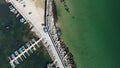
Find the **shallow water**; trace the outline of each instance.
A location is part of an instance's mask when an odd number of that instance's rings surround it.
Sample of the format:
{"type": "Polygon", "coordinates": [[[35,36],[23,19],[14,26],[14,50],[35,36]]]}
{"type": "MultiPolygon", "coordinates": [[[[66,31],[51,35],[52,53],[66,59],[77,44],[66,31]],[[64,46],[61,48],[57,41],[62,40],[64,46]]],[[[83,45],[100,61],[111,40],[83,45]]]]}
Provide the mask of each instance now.
{"type": "Polygon", "coordinates": [[[115,0],[77,0],[66,0],[69,6],[71,13],[67,13],[60,4],[61,3],[57,3],[58,5],[57,9],[58,11],[59,23],[62,29],[63,34],[63,38],[73,54],[78,68],[120,68],[119,62],[120,60],[120,45],[120,30],[119,32],[120,26],[119,28],[120,24],[120,14],[119,1],[115,0]],[[74,19],[73,17],[74,15],[74,19]]]}

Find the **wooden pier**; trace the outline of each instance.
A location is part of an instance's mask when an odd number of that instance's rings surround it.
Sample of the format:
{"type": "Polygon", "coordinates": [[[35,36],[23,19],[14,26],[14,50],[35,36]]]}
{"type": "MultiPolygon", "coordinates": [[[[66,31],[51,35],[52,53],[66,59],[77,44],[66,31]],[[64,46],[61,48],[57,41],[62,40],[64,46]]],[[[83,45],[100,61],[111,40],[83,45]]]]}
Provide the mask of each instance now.
{"type": "Polygon", "coordinates": [[[38,48],[34,47],[37,46],[39,48],[41,47],[37,44],[41,41],[42,38],[38,39],[40,40],[35,41],[35,39],[33,39],[27,43],[26,42],[26,46],[27,47],[23,46],[16,51],[12,54],[10,54],[12,55],[8,57],[10,61],[11,62],[9,62],[12,68],[15,68],[15,65],[20,64],[18,60],[19,58],[22,62],[23,60],[22,56],[25,58],[27,58],[25,54],[27,54],[27,56],[31,56],[30,55],[28,51],[30,51],[32,54],[34,49],[34,51],[38,48]],[[29,42],[33,42],[34,43],[29,43],[29,42]]]}

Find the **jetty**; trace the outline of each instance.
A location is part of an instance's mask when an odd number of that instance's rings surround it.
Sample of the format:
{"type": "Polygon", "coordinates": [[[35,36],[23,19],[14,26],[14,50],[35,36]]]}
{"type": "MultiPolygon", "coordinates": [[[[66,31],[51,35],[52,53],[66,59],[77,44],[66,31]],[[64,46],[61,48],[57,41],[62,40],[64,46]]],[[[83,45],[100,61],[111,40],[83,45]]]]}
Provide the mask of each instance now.
{"type": "MultiPolygon", "coordinates": [[[[22,48],[23,50],[16,58],[13,54],[12,57],[13,57],[12,60],[9,56],[11,66],[13,67],[11,68],[15,68],[15,65],[12,63],[16,62],[14,63],[18,64],[20,63],[16,60],[19,58],[23,55],[25,57],[24,53],[28,53],[28,49],[29,50],[32,52],[31,48],[35,46],[39,41],[43,41],[42,42],[47,50],[53,62],[53,63],[56,67],[57,68],[72,68],[70,64],[67,62],[67,58],[65,57],[67,57],[66,53],[61,47],[60,40],[59,42],[58,37],[56,33],[56,29],[54,25],[54,20],[52,11],[53,7],[52,6],[53,0],[44,0],[43,5],[44,3],[44,9],[42,8],[37,8],[35,4],[32,0],[6,0],[7,3],[9,3],[15,8],[14,11],[12,10],[14,13],[15,9],[20,13],[18,14],[21,14],[26,21],[27,22],[32,25],[35,29],[35,31],[40,39],[26,49],[23,46],[22,48]]],[[[17,55],[17,52],[16,53],[17,55]]]]}

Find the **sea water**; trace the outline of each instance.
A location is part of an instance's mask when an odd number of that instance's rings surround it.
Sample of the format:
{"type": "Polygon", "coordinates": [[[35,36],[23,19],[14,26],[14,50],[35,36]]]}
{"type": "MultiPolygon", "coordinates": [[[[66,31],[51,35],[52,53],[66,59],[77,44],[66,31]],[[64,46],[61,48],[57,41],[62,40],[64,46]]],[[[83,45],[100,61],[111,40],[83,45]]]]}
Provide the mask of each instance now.
{"type": "Polygon", "coordinates": [[[65,0],[70,10],[70,13],[64,10],[62,3],[57,2],[58,21],[62,30],[63,34],[62,36],[66,44],[69,48],[73,55],[78,68],[120,68],[120,29],[120,7],[120,1],[116,0],[65,0]]]}
{"type": "MultiPolygon", "coordinates": [[[[0,0],[0,68],[11,68],[8,57],[9,56],[17,50],[22,46],[25,45],[26,42],[30,40],[32,39],[29,39],[25,38],[29,36],[29,38],[32,34],[30,36],[26,34],[29,33],[30,33],[30,31],[28,27],[25,27],[27,26],[19,22],[19,19],[16,18],[15,15],[9,12],[9,7],[8,9],[9,4],[7,4],[3,1],[5,0],[0,0]]],[[[41,47],[40,49],[35,52],[31,54],[29,55],[31,56],[27,56],[27,59],[23,58],[24,59],[23,63],[21,60],[20,63],[20,64],[15,66],[17,67],[15,68],[45,68],[47,64],[51,62],[51,60],[46,50],[44,49],[46,48],[41,47]]]]}

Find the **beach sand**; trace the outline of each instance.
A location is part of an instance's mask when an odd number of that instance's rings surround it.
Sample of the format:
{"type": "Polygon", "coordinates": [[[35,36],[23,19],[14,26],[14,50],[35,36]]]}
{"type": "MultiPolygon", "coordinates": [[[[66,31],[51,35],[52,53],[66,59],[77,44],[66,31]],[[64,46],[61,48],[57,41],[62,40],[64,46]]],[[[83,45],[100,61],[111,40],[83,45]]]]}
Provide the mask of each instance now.
{"type": "MultiPolygon", "coordinates": [[[[40,25],[43,23],[44,23],[44,0],[30,0],[30,1],[26,3],[31,4],[37,7],[33,8],[38,11],[37,12],[36,14],[38,14],[39,18],[41,22],[42,23],[36,22],[33,24],[40,25]]],[[[41,36],[40,35],[39,31],[35,28],[34,28],[31,30],[35,32],[37,36],[41,36]]]]}
{"type": "Polygon", "coordinates": [[[44,9],[44,0],[31,0],[29,1],[34,2],[36,7],[44,9]]]}

